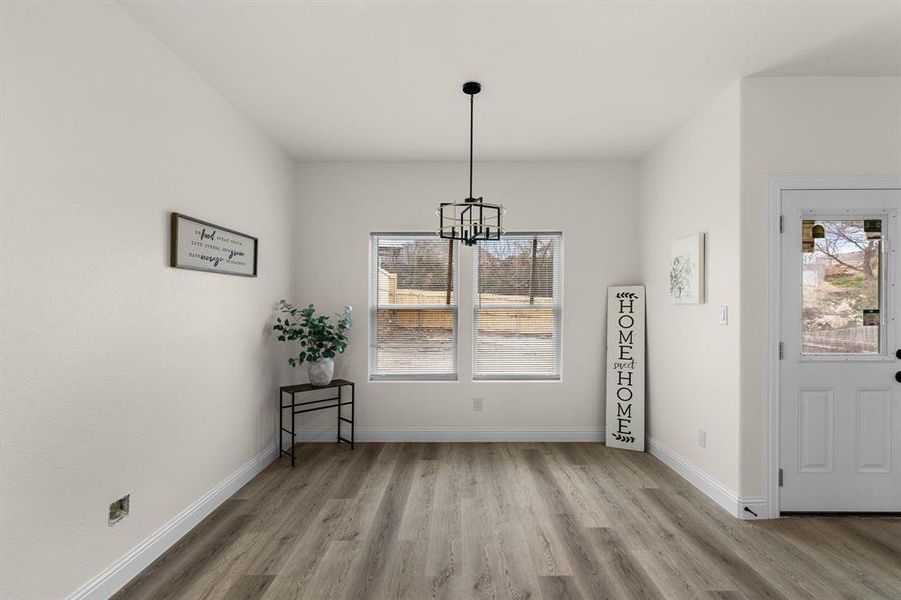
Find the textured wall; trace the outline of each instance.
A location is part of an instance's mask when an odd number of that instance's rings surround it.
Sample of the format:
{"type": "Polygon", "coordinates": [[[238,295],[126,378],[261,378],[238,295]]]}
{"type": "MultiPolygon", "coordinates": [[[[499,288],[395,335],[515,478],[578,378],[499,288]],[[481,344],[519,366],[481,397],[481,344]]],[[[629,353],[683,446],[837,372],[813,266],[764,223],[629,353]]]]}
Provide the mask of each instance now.
{"type": "Polygon", "coordinates": [[[739,253],[740,148],[740,84],[736,82],[642,160],[640,174],[640,237],[642,278],[647,287],[648,384],[648,434],[723,483],[737,495],[739,488],[739,356],[741,307],[739,289],[742,264],[739,253]],[[669,301],[670,244],[673,240],[698,232],[706,233],[706,303],[698,305],[676,305],[669,301]],[[719,306],[728,305],[730,324],[719,325],[719,306]],[[702,429],[707,432],[707,448],[698,447],[698,433],[702,429]]]}
{"type": "Polygon", "coordinates": [[[55,3],[3,4],[0,37],[0,178],[2,258],[0,262],[0,376],[0,449],[2,453],[0,558],[2,598],[35,600],[64,598],[274,442],[274,390],[284,369],[267,329],[273,300],[288,294],[292,275],[293,163],[115,3],[55,3]],[[260,278],[253,279],[169,268],[168,215],[173,209],[260,237],[260,278]],[[130,492],[131,515],[112,529],[106,525],[108,503],[130,492]]]}
{"type": "Polygon", "coordinates": [[[368,382],[367,308],[370,231],[431,231],[437,227],[437,203],[464,199],[467,191],[467,163],[308,164],[300,166],[298,182],[300,209],[297,222],[298,256],[296,303],[313,303],[330,313],[349,303],[355,307],[355,324],[348,352],[336,360],[337,373],[358,381],[357,427],[407,432],[442,428],[508,430],[596,430],[603,427],[606,286],[637,281],[636,164],[629,162],[592,163],[488,163],[475,165],[475,193],[490,201],[502,202],[508,210],[505,225],[510,230],[563,231],[563,337],[562,382],[472,382],[471,335],[472,249],[460,248],[459,382],[368,382]],[[472,411],[473,397],[484,398],[483,412],[472,411]]]}

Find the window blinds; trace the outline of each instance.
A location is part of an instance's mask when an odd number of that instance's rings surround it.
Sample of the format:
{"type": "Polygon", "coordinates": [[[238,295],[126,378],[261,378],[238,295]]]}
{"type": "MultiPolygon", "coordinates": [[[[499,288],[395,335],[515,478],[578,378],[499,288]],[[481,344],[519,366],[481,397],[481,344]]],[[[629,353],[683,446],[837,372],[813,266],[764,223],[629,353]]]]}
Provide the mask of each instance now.
{"type": "Polygon", "coordinates": [[[477,380],[504,379],[560,379],[561,289],[561,233],[532,233],[528,234],[505,234],[500,241],[479,242],[474,251],[473,346],[473,378],[477,380]]]}
{"type": "Polygon", "coordinates": [[[457,273],[454,241],[436,238],[434,234],[371,234],[370,316],[370,380],[457,379],[457,273]]]}

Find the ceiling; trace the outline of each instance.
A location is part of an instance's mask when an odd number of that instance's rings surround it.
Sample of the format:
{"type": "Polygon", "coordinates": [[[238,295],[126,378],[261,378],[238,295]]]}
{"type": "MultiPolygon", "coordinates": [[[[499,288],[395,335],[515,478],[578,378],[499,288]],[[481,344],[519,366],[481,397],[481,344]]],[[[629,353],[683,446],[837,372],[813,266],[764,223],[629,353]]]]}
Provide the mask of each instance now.
{"type": "Polygon", "coordinates": [[[468,152],[468,100],[459,87],[469,78],[481,81],[484,90],[476,99],[476,160],[567,160],[640,157],[736,79],[748,75],[901,75],[901,0],[805,1],[760,0],[756,1],[428,2],[350,1],[345,2],[120,0],[120,4],[297,160],[463,160],[468,152]]]}

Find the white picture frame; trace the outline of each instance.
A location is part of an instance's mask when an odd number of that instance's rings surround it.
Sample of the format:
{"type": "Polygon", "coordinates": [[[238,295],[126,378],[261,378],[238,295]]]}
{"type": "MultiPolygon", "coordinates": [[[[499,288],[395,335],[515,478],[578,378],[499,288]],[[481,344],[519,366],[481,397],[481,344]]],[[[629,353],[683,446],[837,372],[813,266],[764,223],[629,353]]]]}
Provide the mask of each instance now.
{"type": "Polygon", "coordinates": [[[669,291],[671,303],[676,304],[701,304],[705,302],[705,233],[697,233],[674,240],[671,244],[669,278],[669,291]]]}

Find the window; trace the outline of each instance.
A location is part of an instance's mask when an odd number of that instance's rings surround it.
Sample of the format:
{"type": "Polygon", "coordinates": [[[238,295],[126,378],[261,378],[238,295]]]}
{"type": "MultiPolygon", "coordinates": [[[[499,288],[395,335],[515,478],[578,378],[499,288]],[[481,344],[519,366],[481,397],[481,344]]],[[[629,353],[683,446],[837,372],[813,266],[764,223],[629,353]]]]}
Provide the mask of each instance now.
{"type": "Polygon", "coordinates": [[[560,380],[561,288],[561,233],[532,233],[527,234],[505,234],[500,241],[481,242],[474,248],[473,351],[473,379],[478,380],[505,379],[535,379],[560,380]]]}
{"type": "Polygon", "coordinates": [[[457,376],[457,273],[454,242],[438,238],[433,234],[371,234],[370,314],[370,380],[455,380],[457,376]]]}
{"type": "Polygon", "coordinates": [[[882,264],[882,239],[883,223],[881,219],[846,218],[836,219],[802,220],[802,354],[878,354],[881,350],[883,269],[882,264]]]}

